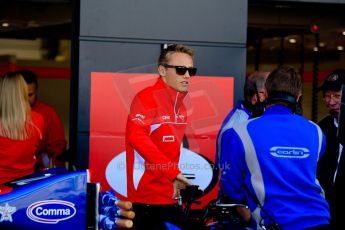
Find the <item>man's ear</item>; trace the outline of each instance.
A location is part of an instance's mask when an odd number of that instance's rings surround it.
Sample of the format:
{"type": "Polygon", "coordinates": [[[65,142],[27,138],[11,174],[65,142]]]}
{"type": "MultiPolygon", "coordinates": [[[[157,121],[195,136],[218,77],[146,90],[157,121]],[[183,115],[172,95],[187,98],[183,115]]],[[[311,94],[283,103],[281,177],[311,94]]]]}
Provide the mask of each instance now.
{"type": "Polygon", "coordinates": [[[253,106],[255,103],[259,101],[259,99],[255,93],[251,98],[251,100],[250,101],[253,106]]]}
{"type": "Polygon", "coordinates": [[[165,70],[164,66],[160,65],[158,67],[158,72],[161,77],[165,77],[166,75],[166,68],[165,70]]]}
{"type": "Polygon", "coordinates": [[[298,103],[302,95],[302,93],[301,93],[297,96],[296,100],[298,103]]]}

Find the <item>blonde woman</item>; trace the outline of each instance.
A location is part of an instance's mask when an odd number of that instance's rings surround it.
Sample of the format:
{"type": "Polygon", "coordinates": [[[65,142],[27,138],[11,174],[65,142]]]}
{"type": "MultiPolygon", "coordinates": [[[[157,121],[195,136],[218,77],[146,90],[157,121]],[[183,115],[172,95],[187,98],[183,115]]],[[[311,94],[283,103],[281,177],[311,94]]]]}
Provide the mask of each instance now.
{"type": "Polygon", "coordinates": [[[34,172],[35,154],[40,144],[42,138],[41,131],[43,128],[43,118],[38,114],[31,111],[28,98],[28,91],[27,86],[23,78],[19,73],[14,72],[10,72],[1,77],[0,78],[0,184],[13,180],[20,177],[28,175],[34,172]]]}

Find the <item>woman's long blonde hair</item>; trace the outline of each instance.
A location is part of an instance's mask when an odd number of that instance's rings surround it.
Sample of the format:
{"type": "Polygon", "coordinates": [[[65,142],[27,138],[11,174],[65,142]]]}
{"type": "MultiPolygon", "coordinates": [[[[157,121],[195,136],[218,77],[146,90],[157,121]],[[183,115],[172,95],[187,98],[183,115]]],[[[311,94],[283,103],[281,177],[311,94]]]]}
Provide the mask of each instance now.
{"type": "Polygon", "coordinates": [[[30,137],[31,133],[28,125],[31,124],[31,109],[29,103],[28,96],[28,92],[27,85],[24,79],[19,73],[13,72],[8,72],[2,77],[0,77],[0,136],[16,140],[24,140],[30,137]]]}

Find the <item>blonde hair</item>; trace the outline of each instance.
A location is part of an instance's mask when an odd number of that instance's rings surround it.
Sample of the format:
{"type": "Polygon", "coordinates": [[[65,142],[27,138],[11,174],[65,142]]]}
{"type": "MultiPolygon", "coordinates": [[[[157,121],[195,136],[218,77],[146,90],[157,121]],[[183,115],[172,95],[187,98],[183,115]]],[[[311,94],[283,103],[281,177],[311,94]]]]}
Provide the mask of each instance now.
{"type": "Polygon", "coordinates": [[[184,53],[188,55],[193,58],[194,54],[194,52],[192,49],[185,45],[181,44],[171,44],[169,45],[161,51],[161,53],[158,59],[158,66],[160,65],[167,64],[171,55],[174,53],[184,53]]]}
{"type": "Polygon", "coordinates": [[[0,135],[7,138],[17,140],[24,140],[30,138],[31,132],[29,128],[29,124],[31,124],[31,111],[29,102],[28,97],[28,92],[27,85],[23,77],[18,73],[14,72],[10,72],[1,77],[0,78],[0,135]]]}

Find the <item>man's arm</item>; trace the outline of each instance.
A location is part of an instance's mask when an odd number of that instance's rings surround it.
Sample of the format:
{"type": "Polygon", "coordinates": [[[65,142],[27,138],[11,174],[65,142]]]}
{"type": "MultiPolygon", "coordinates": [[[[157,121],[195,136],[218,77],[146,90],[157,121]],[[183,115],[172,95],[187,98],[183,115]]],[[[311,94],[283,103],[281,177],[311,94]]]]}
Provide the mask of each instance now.
{"type": "Polygon", "coordinates": [[[221,170],[221,174],[220,183],[221,189],[230,199],[240,203],[245,197],[244,183],[245,163],[244,149],[241,140],[238,136],[233,129],[228,129],[230,130],[225,131],[222,137],[221,142],[221,155],[219,165],[221,170]]]}
{"type": "MultiPolygon", "coordinates": [[[[223,193],[229,198],[236,203],[246,203],[245,198],[244,179],[245,167],[245,163],[244,150],[241,139],[238,136],[233,129],[225,131],[221,140],[221,156],[219,164],[221,171],[220,186],[223,193]]],[[[245,221],[249,221],[251,218],[251,214],[250,209],[242,207],[237,207],[236,210],[242,217],[245,221]]]]}
{"type": "Polygon", "coordinates": [[[52,108],[47,126],[46,134],[45,139],[45,150],[49,155],[49,156],[53,161],[53,165],[58,166],[64,166],[62,165],[61,165],[61,161],[57,160],[57,157],[62,154],[66,150],[67,142],[65,136],[64,128],[61,120],[59,116],[56,111],[52,108]]]}
{"type": "MultiPolygon", "coordinates": [[[[223,193],[231,200],[235,203],[247,203],[245,199],[244,179],[245,167],[245,161],[244,150],[242,142],[238,135],[234,131],[233,129],[228,129],[223,135],[221,141],[221,157],[219,163],[221,171],[220,186],[223,193]]],[[[237,207],[236,209],[237,211],[245,221],[249,221],[251,218],[251,214],[250,209],[242,207],[237,207]]]]}
{"type": "Polygon", "coordinates": [[[132,103],[131,111],[128,117],[126,131],[126,138],[128,143],[144,158],[147,163],[152,164],[157,171],[161,172],[161,176],[165,176],[169,178],[172,182],[180,172],[178,165],[171,165],[171,160],[167,158],[163,152],[156,145],[152,140],[150,135],[151,129],[151,125],[155,115],[155,110],[144,107],[139,97],[135,97],[132,103]]]}

